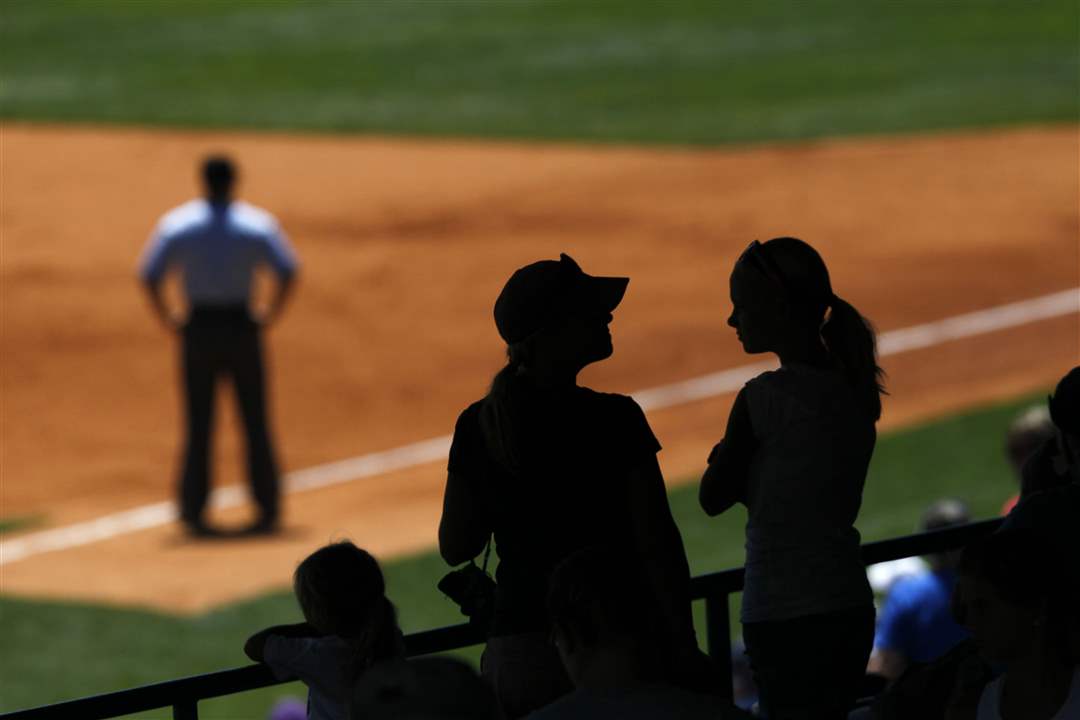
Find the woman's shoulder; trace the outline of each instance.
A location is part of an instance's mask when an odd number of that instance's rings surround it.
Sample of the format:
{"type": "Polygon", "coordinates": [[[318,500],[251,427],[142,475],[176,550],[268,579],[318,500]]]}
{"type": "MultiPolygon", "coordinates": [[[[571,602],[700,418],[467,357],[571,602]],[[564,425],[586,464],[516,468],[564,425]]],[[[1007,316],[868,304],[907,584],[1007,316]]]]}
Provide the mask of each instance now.
{"type": "Polygon", "coordinates": [[[643,414],[643,410],[634,398],[628,395],[596,391],[586,387],[577,387],[578,403],[591,405],[601,410],[611,413],[643,414]]]}
{"type": "Polygon", "coordinates": [[[484,397],[467,406],[460,412],[455,426],[460,429],[464,425],[474,425],[478,422],[485,399],[484,397]]]}

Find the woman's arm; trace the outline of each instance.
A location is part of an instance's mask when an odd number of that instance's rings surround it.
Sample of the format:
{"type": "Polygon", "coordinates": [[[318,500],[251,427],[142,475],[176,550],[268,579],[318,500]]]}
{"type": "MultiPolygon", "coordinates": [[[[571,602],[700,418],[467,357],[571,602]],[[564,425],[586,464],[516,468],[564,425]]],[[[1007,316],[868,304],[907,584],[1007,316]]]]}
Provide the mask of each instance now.
{"type": "Polygon", "coordinates": [[[256,662],[263,662],[266,641],[269,636],[274,635],[286,637],[318,637],[323,635],[306,622],[296,624],[284,625],[269,627],[254,634],[245,642],[244,653],[252,660],[256,662]]]}
{"type": "Polygon", "coordinates": [[[443,511],[439,527],[439,546],[442,557],[450,565],[454,566],[470,561],[482,552],[492,532],[491,523],[482,498],[478,497],[468,477],[459,473],[449,472],[444,497],[443,511]]]}
{"type": "Polygon", "coordinates": [[[754,436],[744,387],[737,395],[730,413],[724,438],[714,448],[709,457],[708,466],[701,480],[699,491],[699,503],[708,516],[715,516],[725,511],[737,502],[745,502],[747,477],[750,464],[759,443],[754,436]]]}
{"type": "Polygon", "coordinates": [[[689,592],[690,571],[681,535],[671,513],[666,493],[666,488],[658,462],[655,456],[631,469],[629,501],[631,516],[638,548],[645,565],[646,573],[671,629],[676,635],[687,633],[692,637],[693,631],[689,592]]]}

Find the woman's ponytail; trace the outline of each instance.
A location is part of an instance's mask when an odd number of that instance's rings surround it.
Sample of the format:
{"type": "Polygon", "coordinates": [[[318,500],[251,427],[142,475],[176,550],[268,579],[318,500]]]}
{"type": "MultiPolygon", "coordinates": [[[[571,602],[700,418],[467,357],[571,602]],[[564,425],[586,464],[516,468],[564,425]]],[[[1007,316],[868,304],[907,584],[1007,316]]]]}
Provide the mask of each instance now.
{"type": "Polygon", "coordinates": [[[496,462],[514,474],[521,467],[520,458],[519,435],[517,428],[521,395],[518,378],[527,358],[529,347],[526,341],[508,346],[507,351],[508,362],[493,378],[489,391],[481,406],[480,424],[486,445],[496,462]]]}
{"type": "Polygon", "coordinates": [[[832,355],[838,360],[862,399],[870,415],[875,421],[881,417],[881,395],[886,393],[884,385],[884,372],[877,362],[876,336],[872,324],[850,304],[833,294],[830,302],[831,311],[821,330],[821,336],[832,355]]]}

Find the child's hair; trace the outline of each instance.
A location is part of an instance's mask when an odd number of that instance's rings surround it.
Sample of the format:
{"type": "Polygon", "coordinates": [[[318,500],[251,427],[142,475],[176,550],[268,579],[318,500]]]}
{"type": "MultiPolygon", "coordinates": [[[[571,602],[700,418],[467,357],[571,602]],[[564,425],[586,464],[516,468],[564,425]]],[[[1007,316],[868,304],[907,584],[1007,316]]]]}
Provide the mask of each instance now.
{"type": "Polygon", "coordinates": [[[549,618],[554,626],[571,631],[581,642],[592,645],[606,636],[631,637],[643,642],[649,641],[660,632],[660,610],[641,567],[621,548],[614,545],[600,545],[579,550],[565,559],[551,572],[547,600],[549,618]]]}
{"type": "Polygon", "coordinates": [[[327,545],[314,552],[298,565],[294,574],[294,591],[306,621],[320,632],[337,636],[349,642],[357,651],[356,666],[350,674],[355,675],[368,663],[395,655],[399,636],[394,608],[385,595],[385,582],[380,567],[372,555],[347,540],[327,545]]]}
{"type": "Polygon", "coordinates": [[[885,394],[883,369],[877,363],[876,335],[872,324],[850,304],[834,294],[826,265],[817,251],[807,243],[794,237],[779,237],[762,244],[758,249],[775,268],[773,274],[793,307],[814,322],[820,323],[820,334],[829,352],[842,368],[859,394],[872,418],[878,420],[881,412],[881,395],[885,394]]]}

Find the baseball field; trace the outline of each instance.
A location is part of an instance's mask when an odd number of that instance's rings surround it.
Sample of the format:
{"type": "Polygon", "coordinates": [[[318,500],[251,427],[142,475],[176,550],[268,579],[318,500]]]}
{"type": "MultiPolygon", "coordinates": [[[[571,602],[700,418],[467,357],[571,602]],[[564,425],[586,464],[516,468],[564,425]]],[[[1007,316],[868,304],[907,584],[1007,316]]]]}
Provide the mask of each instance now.
{"type": "MultiPolygon", "coordinates": [[[[1080,356],[1080,194],[1076,7],[1069,3],[944,4],[777,3],[726,5],[631,3],[143,3],[116,1],[92,3],[5,3],[0,40],[0,432],[0,711],[243,664],[240,646],[251,629],[297,616],[286,588],[295,562],[328,540],[347,536],[380,556],[407,631],[455,621],[456,609],[433,588],[445,568],[432,553],[445,473],[445,440],[460,409],[480,396],[503,359],[490,308],[508,274],[522,264],[568,251],[590,272],[632,277],[612,327],[616,354],[581,377],[592,388],[637,394],[664,449],[660,458],[695,573],[740,563],[742,516],[709,520],[696,509],[694,481],[721,429],[747,358],[725,324],[730,266],[749,241],[793,233],[815,244],[829,265],[835,290],[876,322],[890,390],[859,527],[868,540],[910,532],[925,504],[946,494],[963,497],[980,517],[992,516],[1015,488],[1002,454],[1002,435],[1016,412],[1039,399],[1080,356]],[[241,196],[277,215],[302,260],[300,286],[283,319],[268,334],[273,429],[287,477],[284,533],[270,538],[197,543],[184,537],[171,511],[181,424],[176,339],[156,325],[134,279],[138,257],[160,213],[196,194],[197,161],[214,150],[228,152],[241,164],[241,196]]],[[[240,438],[231,393],[220,392],[215,451],[216,520],[237,524],[247,517],[240,438]]],[[[202,718],[260,718],[283,688],[205,703],[202,718]]]]}

